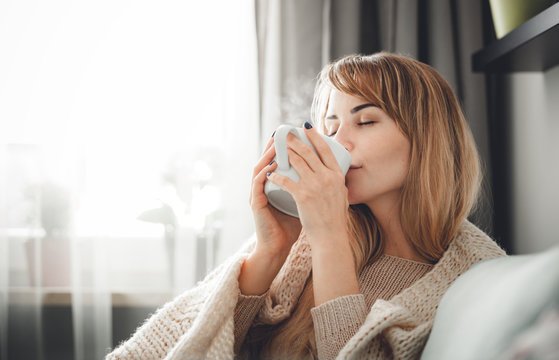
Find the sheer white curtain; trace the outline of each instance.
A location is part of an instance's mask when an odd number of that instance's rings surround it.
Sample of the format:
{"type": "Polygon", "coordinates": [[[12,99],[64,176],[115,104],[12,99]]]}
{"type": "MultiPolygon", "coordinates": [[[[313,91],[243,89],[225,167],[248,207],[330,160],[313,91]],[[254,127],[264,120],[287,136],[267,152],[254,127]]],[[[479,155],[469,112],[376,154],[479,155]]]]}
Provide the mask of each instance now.
{"type": "Polygon", "coordinates": [[[253,1],[152,1],[103,0],[90,2],[21,0],[7,0],[0,2],[0,220],[0,359],[99,359],[117,342],[128,337],[144,316],[196,282],[239,247],[254,230],[248,200],[252,168],[260,154],[256,40],[253,1]]]}

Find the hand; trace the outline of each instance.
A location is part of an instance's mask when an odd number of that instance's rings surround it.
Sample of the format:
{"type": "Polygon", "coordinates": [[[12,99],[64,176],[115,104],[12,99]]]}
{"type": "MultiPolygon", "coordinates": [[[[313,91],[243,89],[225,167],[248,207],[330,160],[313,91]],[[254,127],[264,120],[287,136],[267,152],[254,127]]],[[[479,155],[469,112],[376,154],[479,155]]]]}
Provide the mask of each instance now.
{"type": "Polygon", "coordinates": [[[317,150],[317,153],[310,147],[305,144],[292,134],[288,134],[287,140],[288,154],[289,161],[300,176],[299,184],[287,177],[276,173],[269,174],[268,180],[280,186],[290,193],[295,200],[302,225],[307,236],[316,239],[324,238],[328,234],[347,234],[348,217],[349,207],[347,187],[345,185],[345,177],[332,151],[324,139],[313,129],[305,129],[306,135],[317,150]]]}
{"type": "Polygon", "coordinates": [[[285,214],[279,211],[269,204],[267,197],[264,192],[264,185],[267,180],[266,173],[274,171],[277,167],[277,163],[270,164],[275,155],[274,137],[272,137],[269,141],[263,154],[256,166],[254,167],[251,194],[249,200],[253,214],[257,239],[257,243],[255,251],[263,252],[272,257],[277,257],[286,258],[293,244],[298,239],[302,226],[299,219],[285,214]]]}

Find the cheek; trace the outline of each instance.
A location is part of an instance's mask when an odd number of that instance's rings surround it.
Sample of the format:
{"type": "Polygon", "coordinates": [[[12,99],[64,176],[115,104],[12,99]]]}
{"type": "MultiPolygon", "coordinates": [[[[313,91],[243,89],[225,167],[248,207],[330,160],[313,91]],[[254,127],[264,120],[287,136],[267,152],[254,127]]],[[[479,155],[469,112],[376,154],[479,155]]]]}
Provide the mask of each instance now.
{"type": "Polygon", "coordinates": [[[398,185],[402,186],[406,178],[409,171],[410,158],[409,154],[410,150],[409,144],[407,142],[402,142],[394,149],[392,159],[392,164],[395,177],[400,180],[398,185]]]}
{"type": "Polygon", "coordinates": [[[409,142],[405,137],[395,136],[379,136],[376,140],[369,139],[367,146],[361,147],[359,156],[363,161],[364,168],[353,173],[349,173],[346,179],[346,185],[348,188],[348,198],[351,203],[358,203],[370,200],[384,193],[392,191],[401,188],[404,184],[408,175],[410,159],[410,146],[409,142]]]}
{"type": "Polygon", "coordinates": [[[410,158],[409,156],[410,148],[409,142],[404,138],[390,140],[382,143],[378,143],[376,149],[371,149],[370,168],[371,174],[377,182],[383,183],[387,186],[394,187],[398,187],[402,186],[408,174],[410,158]]]}

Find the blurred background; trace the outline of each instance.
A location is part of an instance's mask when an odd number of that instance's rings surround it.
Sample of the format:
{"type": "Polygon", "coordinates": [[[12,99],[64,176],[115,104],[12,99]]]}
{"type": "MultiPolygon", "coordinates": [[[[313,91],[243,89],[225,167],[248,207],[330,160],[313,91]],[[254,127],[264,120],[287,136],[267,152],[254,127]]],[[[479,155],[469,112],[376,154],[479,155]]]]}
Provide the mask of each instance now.
{"type": "Polygon", "coordinates": [[[254,231],[248,200],[252,169],[274,129],[283,122],[299,126],[307,120],[316,76],[325,63],[348,54],[385,50],[407,55],[434,66],[451,84],[463,106],[484,163],[486,177],[480,207],[470,218],[511,254],[537,253],[558,244],[559,184],[559,74],[557,46],[559,20],[556,1],[509,1],[520,18],[504,26],[495,0],[339,0],[135,1],[5,0],[0,3],[0,359],[98,359],[127,337],[158,307],[192,286],[242,245],[254,231]],[[521,53],[492,60],[494,48],[512,47],[534,28],[551,29],[543,45],[526,47],[521,53]],[[523,66],[534,55],[536,66],[523,66]],[[521,4],[537,4],[533,9],[521,4]]]}

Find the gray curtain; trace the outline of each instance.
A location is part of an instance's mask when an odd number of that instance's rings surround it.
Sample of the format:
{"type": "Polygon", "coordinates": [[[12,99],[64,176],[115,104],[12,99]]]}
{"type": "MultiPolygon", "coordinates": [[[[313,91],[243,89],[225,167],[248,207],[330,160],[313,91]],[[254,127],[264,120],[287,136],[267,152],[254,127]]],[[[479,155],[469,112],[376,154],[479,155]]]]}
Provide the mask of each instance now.
{"type": "Polygon", "coordinates": [[[383,50],[409,56],[432,65],[447,79],[459,97],[473,133],[485,168],[484,193],[478,210],[470,219],[487,232],[492,233],[491,168],[489,153],[484,77],[471,71],[471,54],[483,47],[481,2],[464,0],[419,0],[415,1],[381,0],[256,0],[256,16],[258,41],[261,144],[265,143],[278,124],[287,123],[299,126],[309,118],[309,110],[316,76],[324,64],[334,59],[353,53],[369,54],[383,50]]]}

